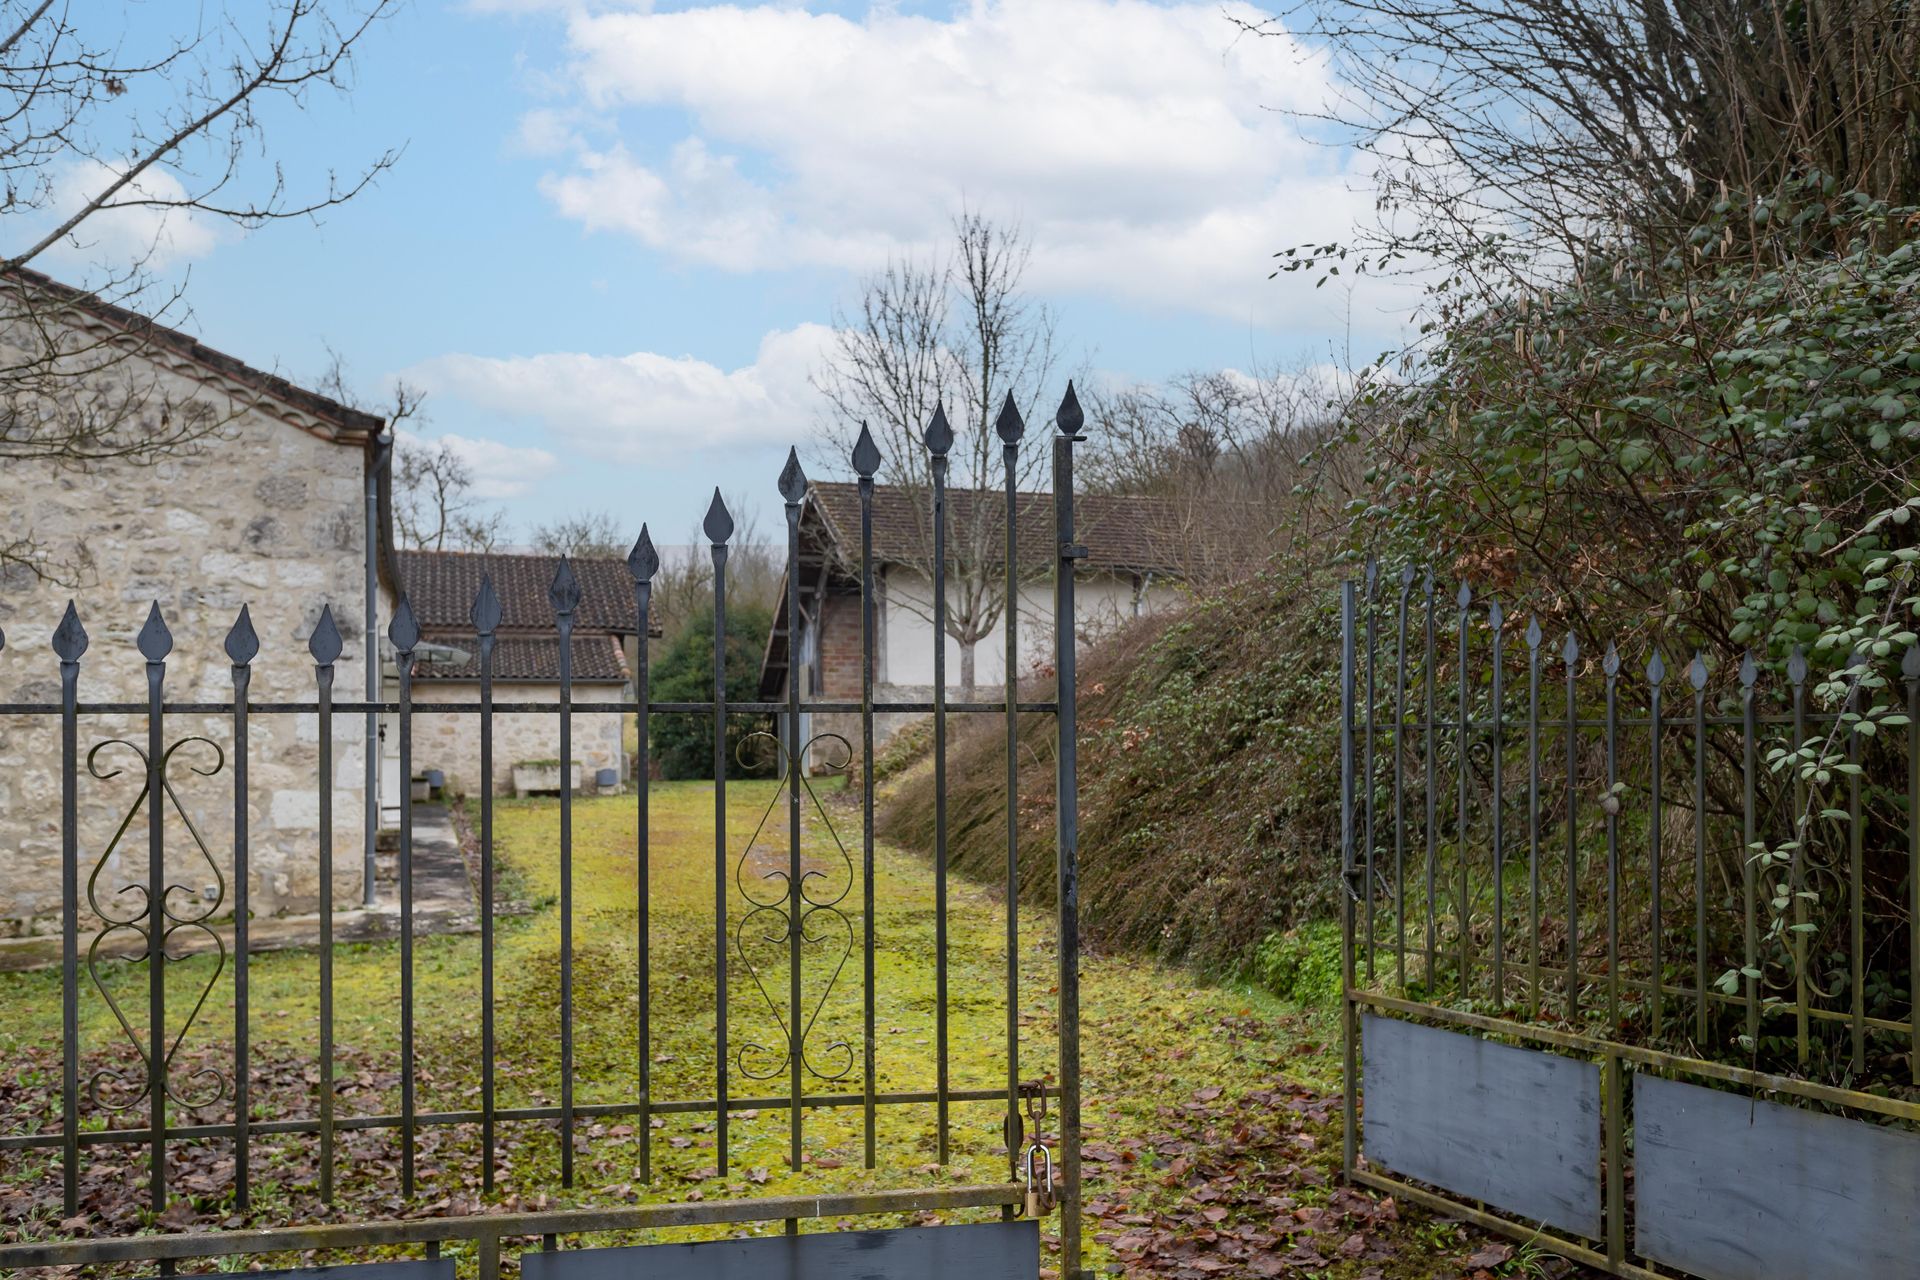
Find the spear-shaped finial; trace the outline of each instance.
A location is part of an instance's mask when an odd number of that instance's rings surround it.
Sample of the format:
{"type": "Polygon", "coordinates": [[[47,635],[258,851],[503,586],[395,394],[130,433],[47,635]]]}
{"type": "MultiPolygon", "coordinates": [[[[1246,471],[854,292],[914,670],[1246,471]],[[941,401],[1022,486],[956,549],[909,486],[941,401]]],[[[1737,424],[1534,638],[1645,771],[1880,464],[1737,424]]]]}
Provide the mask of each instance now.
{"type": "Polygon", "coordinates": [[[143,656],[150,662],[160,662],[167,657],[173,646],[173,638],[161,614],[156,600],[151,604],[148,616],[136,639],[136,645],[143,656]]]}
{"type": "Polygon", "coordinates": [[[1537,616],[1531,618],[1525,634],[1525,641],[1530,649],[1537,649],[1543,641],[1544,635],[1537,616]]]}
{"type": "Polygon", "coordinates": [[[244,604],[225,640],[224,648],[233,666],[242,667],[249,665],[259,651],[259,641],[251,621],[248,607],[244,604]]]}
{"type": "Polygon", "coordinates": [[[420,630],[408,596],[403,593],[389,626],[389,640],[400,654],[411,654],[418,645],[420,638],[420,630]]]}
{"type": "Polygon", "coordinates": [[[644,522],[642,528],[626,559],[626,563],[630,574],[637,583],[648,584],[661,565],[647,526],[644,522]]]}
{"type": "Polygon", "coordinates": [[[75,604],[71,599],[52,637],[52,647],[63,662],[76,662],[88,647],[89,638],[79,618],[75,604]]]}
{"type": "Polygon", "coordinates": [[[1071,379],[1056,414],[1056,427],[1061,435],[1077,436],[1084,425],[1084,415],[1071,379]]]}
{"type": "Polygon", "coordinates": [[[996,432],[1005,445],[1015,445],[1025,435],[1025,424],[1012,395],[1010,390],[1006,395],[995,425],[996,432]]]}
{"type": "Polygon", "coordinates": [[[807,489],[807,481],[795,448],[790,447],[789,454],[778,480],[779,491],[788,506],[797,506],[805,496],[807,489]]]}
{"type": "Polygon", "coordinates": [[[945,413],[943,404],[937,404],[934,414],[923,434],[923,442],[930,453],[936,458],[944,458],[954,443],[954,435],[945,413]]]}
{"type": "Polygon", "coordinates": [[[477,635],[481,637],[491,636],[502,621],[502,606],[489,574],[484,571],[470,611],[470,619],[477,635]]]}
{"type": "Polygon", "coordinates": [[[1602,670],[1610,679],[1616,677],[1620,669],[1621,661],[1616,646],[1610,641],[1603,657],[1602,670]]]}
{"type": "Polygon", "coordinates": [[[734,522],[722,498],[720,491],[716,488],[708,511],[703,522],[703,530],[709,541],[716,545],[725,544],[735,530],[734,522]]]}
{"type": "Polygon", "coordinates": [[[881,464],[881,455],[866,423],[862,422],[859,434],[851,453],[851,463],[856,473],[863,479],[871,479],[881,464]]]}
{"type": "MultiPolygon", "coordinates": [[[[318,666],[329,666],[336,662],[343,650],[343,640],[329,605],[325,606],[309,638],[309,652],[318,666]]],[[[412,649],[412,645],[400,645],[396,638],[396,647],[404,651],[412,649]]],[[[394,623],[398,625],[398,614],[394,623]]]]}
{"type": "Polygon", "coordinates": [[[1689,682],[1696,692],[1703,690],[1708,680],[1708,669],[1701,654],[1697,651],[1695,656],[1689,668],[1689,682]]]}
{"type": "Polygon", "coordinates": [[[1656,648],[1652,653],[1646,668],[1646,675],[1650,684],[1657,687],[1663,682],[1666,670],[1661,652],[1656,648]]]}
{"type": "Polygon", "coordinates": [[[557,616],[569,617],[577,610],[581,600],[581,590],[574,572],[571,568],[569,558],[563,555],[559,560],[549,590],[549,601],[557,616]]]}

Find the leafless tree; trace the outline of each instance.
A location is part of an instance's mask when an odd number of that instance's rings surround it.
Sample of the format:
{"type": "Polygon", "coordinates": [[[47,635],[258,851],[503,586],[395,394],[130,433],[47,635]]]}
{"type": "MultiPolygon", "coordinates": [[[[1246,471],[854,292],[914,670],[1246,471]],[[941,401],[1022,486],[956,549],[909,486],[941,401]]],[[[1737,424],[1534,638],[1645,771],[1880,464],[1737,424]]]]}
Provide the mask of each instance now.
{"type": "Polygon", "coordinates": [[[1271,556],[1311,545],[1334,525],[1347,497],[1358,490],[1358,466],[1352,451],[1339,444],[1340,382],[1330,370],[1304,361],[1290,367],[1186,373],[1163,384],[1095,390],[1089,395],[1090,440],[1078,472],[1089,491],[1123,494],[1156,504],[1152,526],[1161,558],[1192,585],[1216,584],[1245,574],[1271,556]]]}
{"type": "MultiPolygon", "coordinates": [[[[276,220],[312,216],[355,196],[397,159],[389,150],[349,174],[297,179],[273,159],[269,122],[279,110],[306,111],[319,94],[348,92],[354,51],[399,0],[283,0],[156,6],[130,31],[118,6],[75,5],[68,0],[0,0],[0,229],[0,464],[29,460],[76,466],[153,462],[217,433],[249,407],[246,396],[164,376],[148,355],[183,340],[173,331],[188,315],[182,286],[161,284],[159,272],[183,228],[225,224],[251,229],[276,220]],[[55,282],[32,266],[55,249],[86,261],[81,289],[55,282]]],[[[59,575],[38,556],[29,534],[0,549],[0,563],[59,575]]]]}
{"type": "Polygon", "coordinates": [[[544,554],[574,557],[624,557],[633,539],[624,535],[621,524],[609,512],[588,510],[576,513],[533,528],[530,539],[534,550],[544,554]]]}
{"type": "Polygon", "coordinates": [[[1282,34],[1330,58],[1338,96],[1311,120],[1335,141],[1360,147],[1378,160],[1380,225],[1366,246],[1374,266],[1401,253],[1458,266],[1470,258],[1517,271],[1576,260],[1628,222],[1643,236],[1650,226],[1682,227],[1726,186],[1765,195],[1787,177],[1818,171],[1840,185],[1900,204],[1920,203],[1920,11],[1904,0],[1845,0],[1808,6],[1785,0],[1745,0],[1678,6],[1655,0],[1486,0],[1464,7],[1441,0],[1296,0],[1275,19],[1252,29],[1282,34]],[[1485,255],[1488,239],[1511,235],[1518,256],[1485,255]]]}
{"type": "Polygon", "coordinates": [[[483,506],[472,494],[473,482],[470,468],[447,440],[430,441],[404,438],[395,444],[394,517],[400,541],[408,547],[431,550],[493,551],[505,538],[506,520],[504,511],[483,506]]]}
{"type": "MultiPolygon", "coordinates": [[[[975,647],[997,627],[1005,610],[1003,506],[990,498],[1005,485],[1001,440],[993,428],[1008,397],[1033,422],[1058,364],[1054,316],[1020,290],[1030,246],[1020,229],[967,211],[955,219],[952,251],[929,260],[900,259],[864,282],[857,314],[837,316],[838,343],[814,378],[832,410],[825,431],[829,464],[843,470],[862,424],[869,426],[882,453],[879,482],[909,490],[916,524],[908,566],[930,582],[934,563],[930,503],[932,462],[922,437],[936,408],[944,406],[954,433],[948,484],[951,489],[983,500],[949,503],[947,632],[960,647],[960,686],[970,694],[975,686],[975,647]]],[[[1017,455],[1016,482],[1032,488],[1047,454],[1030,439],[1017,455]]],[[[901,592],[894,601],[932,618],[932,602],[901,592]]]]}
{"type": "MultiPolygon", "coordinates": [[[[669,643],[692,617],[710,612],[712,605],[712,564],[704,533],[696,521],[685,544],[662,549],[662,565],[654,580],[650,618],[660,627],[663,639],[669,643]]],[[[728,598],[730,605],[752,605],[772,609],[778,599],[784,566],[784,550],[767,541],[759,524],[758,509],[741,494],[722,497],[736,522],[727,562],[728,598]]]]}

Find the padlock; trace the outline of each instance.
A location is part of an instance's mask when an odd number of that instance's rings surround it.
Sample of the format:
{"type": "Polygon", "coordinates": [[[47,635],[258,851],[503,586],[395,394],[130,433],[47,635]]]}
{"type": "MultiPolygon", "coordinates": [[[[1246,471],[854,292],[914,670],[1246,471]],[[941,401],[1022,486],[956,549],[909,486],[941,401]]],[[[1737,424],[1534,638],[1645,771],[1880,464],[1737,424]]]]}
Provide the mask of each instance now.
{"type": "Polygon", "coordinates": [[[1027,1217],[1037,1219],[1048,1216],[1055,1207],[1054,1168],[1050,1149],[1037,1141],[1028,1150],[1025,1162],[1025,1213],[1027,1217]]]}

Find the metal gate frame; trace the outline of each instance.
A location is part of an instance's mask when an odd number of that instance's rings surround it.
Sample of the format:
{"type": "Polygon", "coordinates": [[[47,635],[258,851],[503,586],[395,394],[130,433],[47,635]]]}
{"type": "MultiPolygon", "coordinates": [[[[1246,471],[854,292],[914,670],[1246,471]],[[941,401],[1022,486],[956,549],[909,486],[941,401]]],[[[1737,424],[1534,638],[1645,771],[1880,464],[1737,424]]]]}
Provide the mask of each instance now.
{"type": "MultiPolygon", "coordinates": [[[[1753,849],[1770,827],[1760,756],[1763,730],[1806,744],[1846,723],[1847,707],[1809,709],[1807,658],[1796,650],[1786,667],[1787,687],[1772,689],[1750,653],[1735,664],[1737,713],[1709,709],[1709,667],[1698,654],[1684,670],[1691,707],[1662,712],[1666,663],[1656,651],[1644,667],[1645,710],[1621,713],[1623,661],[1611,645],[1598,663],[1606,685],[1603,715],[1580,703],[1581,648],[1573,636],[1549,646],[1536,618],[1525,631],[1527,683],[1523,707],[1509,707],[1502,653],[1508,625],[1500,604],[1462,583],[1450,601],[1409,564],[1388,584],[1371,560],[1361,582],[1344,581],[1341,596],[1341,888],[1344,1177],[1619,1277],[1653,1280],[1669,1275],[1629,1245],[1626,1167],[1642,1158],[1628,1144],[1635,1081],[1659,1077],[1803,1100],[1864,1118],[1920,1124],[1920,1103],[1664,1049],[1615,1034],[1624,1001],[1645,1000],[1657,1036],[1661,1018],[1706,1042],[1716,1019],[1733,1018],[1755,1041],[1768,1021],[1792,1022],[1800,1067],[1807,1065],[1809,1041],[1827,1027],[1863,1072],[1869,1035],[1907,1046],[1914,1084],[1920,1084],[1920,996],[1905,1017],[1870,1015],[1862,993],[1869,913],[1862,896],[1862,792],[1857,767],[1838,801],[1850,812],[1845,865],[1822,868],[1849,886],[1835,923],[1853,979],[1844,1002],[1825,995],[1809,976],[1807,943],[1782,948],[1793,999],[1769,999],[1757,966],[1770,964],[1756,914],[1779,883],[1800,887],[1801,860],[1770,882],[1749,855],[1735,882],[1745,901],[1741,941],[1716,953],[1704,891],[1678,926],[1659,895],[1663,848],[1661,755],[1673,737],[1684,742],[1693,765],[1671,792],[1739,832],[1740,849],[1753,849]],[[1603,1172],[1601,1232],[1585,1239],[1530,1223],[1432,1182],[1421,1186],[1367,1163],[1362,1091],[1363,1015],[1434,1027],[1556,1061],[1592,1064],[1599,1070],[1598,1140],[1603,1172]],[[1573,814],[1600,817],[1605,878],[1603,925],[1605,959],[1585,961],[1572,873],[1562,908],[1573,923],[1556,958],[1541,941],[1541,869],[1552,857],[1579,865],[1573,814]],[[1649,842],[1637,850],[1624,847],[1618,817],[1632,797],[1619,789],[1622,731],[1645,733],[1637,749],[1651,764],[1649,842]],[[1565,848],[1551,850],[1542,842],[1542,750],[1550,734],[1566,740],[1565,848]],[[1706,802],[1706,745],[1714,732],[1729,735],[1741,782],[1734,808],[1715,813],[1706,802]],[[1522,830],[1508,830],[1502,770],[1458,767],[1467,752],[1502,761],[1511,748],[1527,762],[1522,830]],[[1622,875],[1637,874],[1639,858],[1650,868],[1651,918],[1623,918],[1622,875]],[[1541,715],[1542,659],[1564,664],[1564,715],[1541,715]],[[1448,661],[1443,636],[1457,642],[1458,708],[1450,710],[1434,696],[1448,661]],[[1408,901],[1425,856],[1425,937],[1408,901]],[[1573,748],[1583,737],[1605,769],[1583,778],[1573,748]],[[1489,678],[1472,684],[1472,636],[1482,636],[1489,678]],[[1434,879],[1450,817],[1457,867],[1434,879]],[[1507,891],[1506,864],[1526,860],[1527,886],[1507,891]],[[1690,939],[1681,955],[1661,956],[1665,929],[1690,939]],[[1748,974],[1728,990],[1711,981],[1730,964],[1748,974]],[[1636,931],[1653,940],[1650,965],[1632,955],[1636,931]],[[1381,620],[1394,630],[1382,685],[1381,620]],[[1781,696],[1788,709],[1762,711],[1761,696],[1781,696]],[[1457,783],[1457,810],[1449,816],[1441,797],[1457,783]],[[1600,1032],[1585,1030],[1594,1014],[1607,1015],[1600,1032]],[[1420,696],[1410,699],[1409,652],[1420,696]],[[1406,795],[1418,787],[1425,819],[1406,795]],[[1435,765],[1452,748],[1454,764],[1435,765]]],[[[1895,842],[1908,859],[1905,943],[1911,972],[1920,973],[1920,645],[1898,660],[1905,691],[1900,777],[1882,782],[1905,798],[1907,816],[1895,842]]],[[[1846,661],[1853,689],[1891,660],[1857,652],[1846,661]]],[[[1703,886],[1708,853],[1703,820],[1684,856],[1703,886]]],[[[1859,761],[1857,736],[1847,734],[1846,761],[1859,761]]],[[[1802,810],[1805,789],[1793,781],[1792,802],[1802,810]]]]}
{"type": "MultiPolygon", "coordinates": [[[[403,1196],[417,1195],[413,1137],[422,1125],[479,1126],[485,1191],[492,1191],[499,1122],[557,1121],[564,1186],[572,1187],[575,1123],[582,1118],[634,1117],[641,1181],[651,1181],[651,1116],[695,1112],[714,1116],[719,1172],[727,1171],[730,1109],[786,1109],[792,1170],[802,1168],[805,1107],[860,1107],[865,1117],[865,1165],[876,1169],[875,1119],[878,1106],[934,1103],[939,1163],[948,1162],[951,1104],[997,1101],[1005,1104],[1009,1178],[1003,1183],[804,1196],[0,1244],[0,1274],[21,1268],[153,1261],[168,1275],[181,1260],[418,1244],[431,1257],[448,1241],[475,1242],[482,1280],[496,1280],[503,1238],[539,1237],[548,1249],[579,1233],[783,1220],[792,1234],[803,1219],[998,1206],[1007,1219],[1022,1212],[1023,1103],[1056,1095],[1062,1275],[1082,1277],[1074,567],[1087,553],[1074,539],[1073,453],[1084,419],[1070,382],[1051,437],[1055,700],[1018,700],[1018,608],[1006,609],[1007,677],[1003,702],[949,702],[944,683],[947,480],[953,434],[941,408],[927,427],[935,606],[933,698],[927,703],[875,700],[874,477],[883,459],[864,426],[851,456],[861,502],[861,701],[804,701],[791,671],[785,701],[728,703],[725,689],[726,569],[733,522],[717,490],[703,528],[711,543],[716,633],[711,700],[669,703],[651,698],[645,642],[657,556],[644,525],[628,559],[640,649],[633,702],[573,704],[571,639],[581,589],[563,557],[549,593],[561,645],[559,703],[507,703],[493,699],[493,656],[501,602],[484,577],[472,610],[482,686],[478,703],[416,700],[413,673],[421,631],[403,595],[388,630],[399,668],[398,700],[336,700],[333,675],[344,644],[328,608],[310,638],[316,694],[306,702],[250,703],[247,686],[259,643],[244,607],[226,641],[234,693],[226,702],[169,701],[165,676],[173,639],[156,601],[137,640],[148,682],[145,702],[83,702],[79,695],[87,634],[73,603],[52,638],[61,678],[59,702],[0,704],[0,716],[57,717],[61,731],[63,1124],[55,1131],[0,1136],[0,1150],[59,1149],[67,1214],[78,1214],[82,1152],[97,1145],[147,1146],[149,1199],[156,1214],[169,1205],[165,1158],[170,1142],[232,1140],[236,1205],[248,1204],[250,1138],[261,1133],[317,1135],[320,1199],[332,1200],[335,1135],[344,1127],[398,1130],[403,1196]],[[478,1110],[421,1112],[415,1099],[411,777],[414,717],[423,712],[472,714],[478,718],[482,775],[491,780],[495,714],[557,715],[561,760],[569,759],[575,715],[633,715],[639,732],[637,886],[639,953],[638,1074],[631,1103],[577,1105],[572,1090],[572,776],[560,769],[561,1081],[559,1105],[502,1109],[494,1102],[493,789],[480,794],[482,1095],[478,1110]],[[222,756],[203,776],[219,773],[226,759],[208,738],[168,738],[168,716],[225,716],[232,731],[235,1035],[231,1074],[217,1082],[239,1117],[249,1116],[247,737],[250,716],[316,716],[318,727],[320,942],[319,1108],[311,1116],[184,1127],[170,1124],[169,1107],[181,1104],[170,1060],[200,1011],[170,1026],[164,975],[168,942],[183,929],[211,936],[225,967],[228,948],[207,923],[226,905],[227,884],[197,831],[191,833],[221,886],[206,905],[169,900],[165,822],[148,821],[147,876],[138,910],[118,913],[97,898],[81,859],[77,815],[83,716],[143,716],[146,747],[118,742],[140,758],[146,784],[120,829],[178,799],[168,770],[177,749],[200,742],[222,756]],[[400,763],[400,1112],[339,1119],[333,1112],[332,892],[334,716],[397,716],[400,763]],[[711,715],[714,727],[716,1045],[711,1099],[656,1099],[650,1074],[647,776],[648,716],[651,712],[711,715]],[[883,712],[930,714],[935,724],[937,1072],[932,1090],[877,1093],[875,1081],[873,770],[873,716],[883,712]],[[948,1079],[946,733],[950,714],[1002,714],[1006,733],[1006,1084],[1003,1090],[955,1090],[948,1079]],[[1057,1086],[1019,1078],[1018,717],[1039,714],[1055,717],[1059,1048],[1057,1086]],[[149,966],[148,1037],[125,1028],[141,1059],[141,1079],[119,1081],[146,1111],[145,1126],[81,1132],[79,1003],[84,967],[107,935],[124,930],[142,940],[131,962],[149,966]],[[788,809],[789,855],[780,896],[730,904],[725,718],[729,711],[785,715],[779,754],[788,809]],[[858,713],[863,752],[861,865],[837,897],[811,897],[801,865],[801,807],[807,792],[802,713],[858,713]],[[768,1003],[786,1033],[784,1045],[741,1047],[779,1055],[779,1070],[747,1073],[753,1079],[787,1078],[783,1096],[737,1097],[728,1040],[729,910],[780,916],[789,942],[788,1007],[768,1003]],[[837,1041],[845,1067],[809,1061],[806,1039],[814,1023],[801,993],[801,956],[808,918],[825,911],[853,928],[839,905],[858,883],[864,895],[864,1052],[837,1041]],[[82,937],[83,906],[107,923],[89,944],[82,937]],[[817,1091],[851,1077],[860,1064],[858,1090],[817,1091]]],[[[1005,475],[1006,591],[1018,599],[1020,511],[1040,496],[1016,492],[1017,457],[1026,426],[1009,396],[998,419],[1005,475]]],[[[792,451],[777,485],[786,505],[788,624],[798,617],[799,521],[808,483],[792,451]]]]}

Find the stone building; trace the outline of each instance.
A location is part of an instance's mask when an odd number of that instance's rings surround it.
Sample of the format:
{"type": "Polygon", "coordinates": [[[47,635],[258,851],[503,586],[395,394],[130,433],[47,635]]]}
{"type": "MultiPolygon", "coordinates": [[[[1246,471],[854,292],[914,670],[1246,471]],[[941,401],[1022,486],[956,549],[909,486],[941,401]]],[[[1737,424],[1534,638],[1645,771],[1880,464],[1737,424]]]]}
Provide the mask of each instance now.
{"type": "MultiPolygon", "coordinates": [[[[336,667],[337,697],[360,698],[366,671],[368,529],[374,526],[375,612],[396,590],[378,418],[316,395],[174,331],[29,272],[14,283],[33,292],[41,319],[67,327],[77,344],[120,350],[124,357],[97,376],[137,389],[143,415],[205,414],[210,433],[148,464],[10,458],[0,476],[0,505],[62,582],[16,560],[0,574],[0,702],[58,704],[61,668],[49,641],[70,599],[90,639],[78,673],[82,704],[145,703],[147,668],[134,639],[156,603],[174,639],[164,678],[168,702],[220,702],[232,698],[232,665],[222,645],[244,605],[260,644],[251,675],[251,702],[311,700],[316,676],[307,640],[329,604],[345,645],[336,667]]],[[[364,848],[364,717],[337,715],[328,777],[322,780],[315,716],[262,714],[252,717],[248,805],[252,904],[259,914],[313,909],[323,855],[331,858],[338,901],[359,902],[364,848]],[[331,849],[318,848],[321,787],[332,789],[335,824],[331,849]]],[[[57,715],[0,715],[0,936],[57,929],[61,904],[60,735],[57,715]]],[[[146,881],[145,811],[114,839],[142,790],[146,715],[109,710],[79,716],[78,804],[82,886],[102,862],[97,892],[106,913],[124,915],[139,896],[122,887],[146,881]]],[[[165,740],[180,745],[169,773],[180,804],[165,804],[169,880],[196,894],[230,896],[233,858],[231,723],[227,715],[168,716],[165,740]]]]}
{"type": "MultiPolygon", "coordinates": [[[[77,805],[82,928],[134,914],[148,872],[144,780],[146,665],[135,639],[155,604],[173,639],[164,674],[168,704],[225,703],[233,698],[232,663],[223,645],[244,605],[260,646],[250,672],[249,705],[314,701],[317,671],[307,643],[327,607],[344,642],[333,673],[336,702],[364,700],[371,621],[379,700],[394,699],[396,670],[386,634],[396,600],[408,594],[424,634],[416,665],[418,701],[478,702],[476,649],[468,619],[482,570],[490,571],[503,604],[494,693],[499,702],[559,702],[558,638],[546,592],[556,564],[552,557],[396,551],[382,422],[217,351],[189,336],[26,271],[11,286],[32,291],[36,318],[69,328],[77,347],[119,352],[96,376],[149,415],[204,414],[209,431],[145,464],[109,457],[90,461],[9,459],[0,475],[0,508],[40,559],[0,561],[0,703],[58,707],[62,683],[51,637],[71,599],[88,637],[77,688],[83,712],[78,719],[77,805]],[[97,903],[84,891],[98,866],[97,903]]],[[[336,712],[324,781],[316,715],[259,710],[250,715],[247,796],[250,905],[257,916],[310,913],[318,906],[321,868],[330,862],[336,907],[361,906],[374,829],[395,825],[401,793],[396,716],[375,716],[378,817],[366,791],[367,713],[336,712]],[[322,788],[332,791],[331,847],[320,849],[322,788]]],[[[0,713],[0,939],[58,931],[62,906],[61,751],[58,715],[0,713]]],[[[234,860],[232,717],[181,711],[164,720],[173,793],[162,807],[169,882],[201,897],[216,922],[232,912],[234,860]]],[[[620,560],[581,560],[572,566],[583,590],[573,645],[574,700],[582,709],[617,704],[628,689],[634,633],[632,582],[620,560]]],[[[440,771],[455,794],[479,787],[477,717],[424,711],[415,718],[414,777],[440,771]]],[[[509,790],[514,763],[558,758],[558,716],[503,713],[496,722],[496,790],[509,790]]],[[[588,791],[604,768],[626,775],[622,714],[584,709],[575,717],[573,753],[588,791]]]]}
{"type": "MultiPolygon", "coordinates": [[[[861,510],[855,483],[811,482],[800,515],[800,619],[790,626],[784,582],[761,671],[760,697],[784,700],[791,670],[801,672],[801,697],[829,701],[860,700],[862,673],[860,582],[861,510]]],[[[1076,498],[1077,539],[1088,549],[1076,579],[1076,629],[1083,640],[1137,615],[1175,602],[1197,556],[1224,554],[1215,524],[1166,499],[1082,494],[1076,498]]],[[[934,696],[934,596],[928,570],[927,494],[904,488],[876,484],[872,502],[876,622],[874,684],[876,701],[927,702],[934,696]]],[[[1054,641],[1053,603],[1054,515],[1050,494],[1026,492],[1017,498],[1020,580],[1017,602],[1019,673],[1050,665],[1054,641]]],[[[960,643],[950,634],[944,639],[947,698],[999,701],[1004,695],[1006,652],[1004,616],[975,643],[973,693],[964,695],[960,643]]],[[[949,531],[974,528],[973,503],[986,501],[997,516],[1004,496],[955,489],[948,494],[949,531]]],[[[804,716],[802,738],[839,733],[858,752],[859,716],[836,713],[804,716]]],[[[876,715],[877,744],[918,716],[909,712],[876,715]]],[[[815,768],[843,753],[837,744],[821,744],[808,757],[815,768]]],[[[1004,547],[1004,518],[984,520],[994,550],[1004,547]]],[[[1004,559],[996,554],[987,559],[997,582],[1004,559]]],[[[950,581],[949,601],[959,600],[961,587],[950,581]]]]}
{"type": "MultiPolygon", "coordinates": [[[[549,594],[559,561],[552,556],[488,553],[401,551],[400,571],[433,660],[415,664],[416,698],[424,702],[479,702],[479,648],[470,619],[483,572],[490,576],[503,610],[495,641],[493,695],[496,703],[551,703],[555,712],[504,712],[494,715],[492,788],[496,794],[512,794],[514,765],[558,760],[561,643],[549,594]]],[[[601,791],[601,771],[613,769],[617,787],[629,772],[622,731],[630,721],[631,675],[637,626],[632,581],[623,560],[584,557],[569,562],[581,592],[572,635],[572,756],[583,792],[601,791]]],[[[423,712],[416,719],[413,758],[416,768],[443,772],[447,790],[455,794],[477,793],[481,786],[479,724],[472,714],[423,712]]]]}

